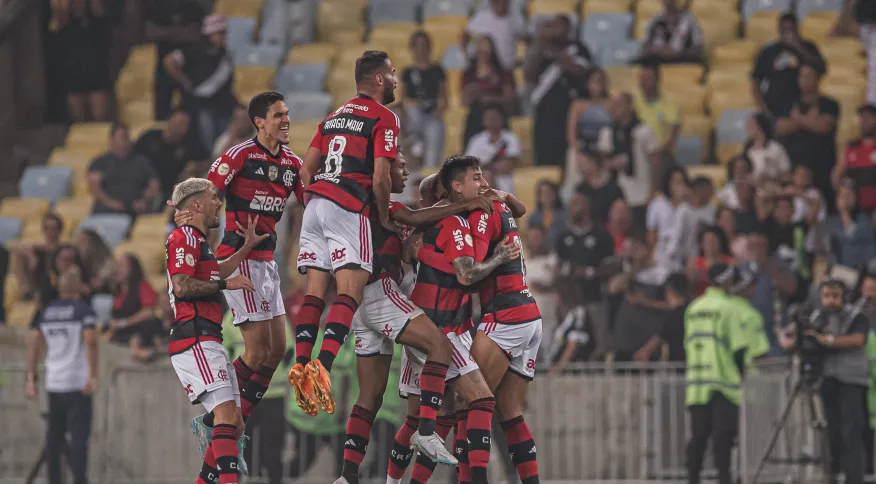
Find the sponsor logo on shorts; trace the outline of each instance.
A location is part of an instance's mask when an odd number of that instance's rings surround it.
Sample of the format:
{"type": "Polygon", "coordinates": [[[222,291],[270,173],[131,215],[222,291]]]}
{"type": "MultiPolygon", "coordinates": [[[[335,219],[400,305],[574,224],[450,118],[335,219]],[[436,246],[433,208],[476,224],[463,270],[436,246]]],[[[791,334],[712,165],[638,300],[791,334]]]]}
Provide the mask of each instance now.
{"type": "Polygon", "coordinates": [[[269,312],[270,310],[270,305],[268,301],[262,301],[261,304],[261,308],[262,312],[269,312]]]}
{"type": "Polygon", "coordinates": [[[386,324],[382,331],[383,334],[387,337],[391,336],[392,330],[389,325],[390,324],[386,324]]]}
{"type": "Polygon", "coordinates": [[[312,252],[301,252],[298,258],[298,262],[308,261],[316,261],[317,259],[316,254],[312,252]]]}
{"type": "Polygon", "coordinates": [[[534,370],[536,367],[536,361],[533,359],[529,359],[526,364],[526,368],[529,370],[534,370]]]}
{"type": "Polygon", "coordinates": [[[217,371],[217,378],[222,381],[228,381],[229,378],[227,370],[221,369],[217,371]]]}
{"type": "Polygon", "coordinates": [[[333,251],[331,255],[331,260],[332,262],[336,262],[345,260],[346,254],[346,250],[345,248],[341,248],[333,251]]]}
{"type": "Polygon", "coordinates": [[[364,344],[361,338],[357,337],[355,341],[356,350],[357,349],[362,349],[364,346],[364,344]]]}
{"type": "Polygon", "coordinates": [[[184,387],[188,397],[189,396],[190,397],[194,395],[194,391],[192,385],[190,384],[188,384],[184,387]]]}

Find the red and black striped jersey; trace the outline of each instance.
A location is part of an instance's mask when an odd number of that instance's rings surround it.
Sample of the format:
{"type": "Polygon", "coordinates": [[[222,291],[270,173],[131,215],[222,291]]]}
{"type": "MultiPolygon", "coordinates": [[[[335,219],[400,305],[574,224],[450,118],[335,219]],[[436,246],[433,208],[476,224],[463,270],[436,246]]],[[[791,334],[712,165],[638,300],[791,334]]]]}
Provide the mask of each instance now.
{"type": "Polygon", "coordinates": [[[359,94],[327,117],[319,126],[310,146],[321,151],[321,166],[306,190],[331,200],[346,210],[357,213],[367,210],[373,198],[372,188],[375,158],[396,158],[399,129],[399,119],[395,113],[366,95],[359,94]]]}
{"type": "MultiPolygon", "coordinates": [[[[492,321],[502,324],[522,324],[541,319],[540,311],[526,284],[525,277],[525,262],[522,253],[519,258],[498,266],[478,287],[484,321],[492,321]]],[[[492,256],[497,246],[508,236],[517,244],[521,243],[516,221],[506,204],[494,201],[494,210],[491,215],[479,210],[470,213],[468,217],[474,242],[475,260],[480,262],[492,256]]]]}
{"type": "MultiPolygon", "coordinates": [[[[384,228],[376,219],[376,211],[372,211],[371,223],[372,231],[372,244],[375,254],[373,261],[373,269],[368,281],[369,284],[383,278],[390,278],[401,284],[404,273],[401,257],[402,243],[398,234],[384,228]]],[[[401,202],[390,201],[389,213],[393,214],[405,207],[401,202]]]]}
{"type": "Polygon", "coordinates": [[[457,281],[456,273],[451,263],[461,256],[475,257],[472,237],[467,219],[461,216],[452,216],[444,219],[424,231],[422,252],[433,252],[438,259],[421,260],[417,269],[416,283],[411,296],[411,301],[425,312],[434,323],[446,333],[464,331],[471,325],[471,300],[466,288],[457,281]]]}
{"type": "Polygon", "coordinates": [[[304,188],[299,173],[303,161],[283,144],[278,154],[272,154],[254,138],[231,148],[212,164],[207,177],[220,191],[225,191],[226,207],[225,233],[216,254],[219,258],[224,260],[243,245],[243,238],[236,233],[238,220],[245,227],[249,217],[260,216],[256,231],[261,234],[270,233],[271,237],[264,240],[249,253],[247,258],[257,260],[272,260],[277,238],[275,228],[283,213],[287,202],[293,194],[297,200],[302,200],[304,188]]]}
{"type": "Polygon", "coordinates": [[[171,233],[166,242],[166,265],[168,277],[168,291],[170,304],[174,313],[174,322],[171,329],[169,350],[172,355],[186,350],[198,341],[222,341],[223,300],[221,292],[195,298],[182,298],[174,296],[173,287],[173,275],[184,274],[198,280],[207,281],[220,279],[220,270],[218,262],[204,234],[197,228],[190,226],[182,226],[171,233]]]}

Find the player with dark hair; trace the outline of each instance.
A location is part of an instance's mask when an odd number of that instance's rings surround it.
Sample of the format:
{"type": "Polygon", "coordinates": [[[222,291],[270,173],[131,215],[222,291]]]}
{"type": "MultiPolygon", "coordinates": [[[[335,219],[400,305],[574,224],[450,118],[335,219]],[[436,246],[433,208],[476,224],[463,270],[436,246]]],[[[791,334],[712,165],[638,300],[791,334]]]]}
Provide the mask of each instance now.
{"type": "MultiPolygon", "coordinates": [[[[258,216],[258,232],[268,235],[245,258],[235,274],[242,274],[252,280],[256,291],[226,290],[225,295],[234,315],[234,325],[240,327],[245,346],[243,354],[235,360],[233,365],[241,392],[243,419],[247,418],[262,398],[278,365],[285,356],[285,311],[280,285],[279,269],[274,259],[277,236],[274,228],[283,214],[287,201],[304,198],[299,171],[303,162],[286,145],[289,140],[289,111],[282,95],[275,92],[264,92],[253,97],[248,108],[250,119],[258,132],[254,138],[230,148],[211,165],[207,178],[226,198],[226,230],[215,255],[221,260],[231,256],[244,242],[234,228],[242,220],[258,216]]],[[[200,438],[203,448],[208,440],[212,417],[208,415],[194,419],[193,428],[200,438]]],[[[187,223],[188,210],[179,210],[175,219],[178,226],[187,223]]]]}
{"type": "Polygon", "coordinates": [[[169,300],[174,313],[174,322],[171,327],[169,349],[172,364],[192,404],[200,403],[213,416],[212,439],[205,451],[203,465],[197,484],[232,484],[238,482],[238,471],[245,471],[245,465],[239,458],[238,439],[244,429],[238,381],[231,376],[234,371],[227,352],[222,345],[222,290],[254,292],[253,282],[238,271],[238,266],[246,259],[250,252],[267,238],[268,234],[256,235],[258,217],[248,220],[245,232],[235,231],[241,238],[238,249],[220,262],[213,253],[206,238],[207,230],[218,227],[222,208],[217,189],[208,179],[192,178],[177,185],[173,191],[172,204],[188,213],[188,223],[179,227],[168,237],[166,248],[169,300]]]}
{"type": "MultiPolygon", "coordinates": [[[[296,363],[289,373],[289,380],[295,390],[298,402],[305,410],[335,412],[335,406],[329,375],[333,361],[346,338],[372,272],[373,252],[371,210],[380,227],[393,232],[400,230],[390,217],[389,200],[392,186],[390,168],[397,155],[399,117],[385,106],[395,100],[394,91],[398,83],[394,66],[385,52],[367,51],[356,61],[355,74],[358,94],[321,122],[305,156],[302,177],[310,197],[302,221],[298,270],[306,275],[306,294],[303,306],[296,319],[296,363]],[[321,315],[325,307],[324,296],[334,275],[338,294],[328,313],[323,340],[317,359],[311,360],[321,315]]],[[[446,372],[447,366],[438,362],[437,373],[446,372]]]]}

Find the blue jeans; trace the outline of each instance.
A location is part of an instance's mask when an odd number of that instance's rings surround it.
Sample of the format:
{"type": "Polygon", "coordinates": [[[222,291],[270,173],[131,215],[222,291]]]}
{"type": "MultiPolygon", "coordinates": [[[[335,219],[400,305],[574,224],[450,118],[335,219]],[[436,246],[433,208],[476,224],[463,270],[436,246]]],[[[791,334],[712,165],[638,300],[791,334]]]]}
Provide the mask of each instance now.
{"type": "Polygon", "coordinates": [[[444,120],[432,113],[427,113],[415,107],[406,109],[407,117],[407,126],[411,134],[423,143],[423,162],[425,167],[436,167],[443,154],[445,138],[445,127],[444,120]]]}

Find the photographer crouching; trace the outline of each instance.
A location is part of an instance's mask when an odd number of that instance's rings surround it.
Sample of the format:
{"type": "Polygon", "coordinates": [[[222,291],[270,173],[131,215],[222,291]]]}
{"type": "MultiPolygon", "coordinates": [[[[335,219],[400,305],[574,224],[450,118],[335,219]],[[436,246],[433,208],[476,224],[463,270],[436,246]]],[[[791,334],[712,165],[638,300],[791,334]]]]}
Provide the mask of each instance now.
{"type": "Polygon", "coordinates": [[[867,318],[860,312],[860,306],[846,303],[846,286],[838,280],[828,280],[820,286],[820,308],[798,311],[794,322],[787,327],[779,342],[786,351],[796,350],[801,357],[802,377],[816,380],[821,377],[820,393],[825,414],[830,451],[830,470],[835,477],[841,470],[845,475],[845,484],[863,484],[865,460],[862,430],[867,424],[866,395],[869,377],[869,371],[865,348],[869,326],[867,318]]]}

